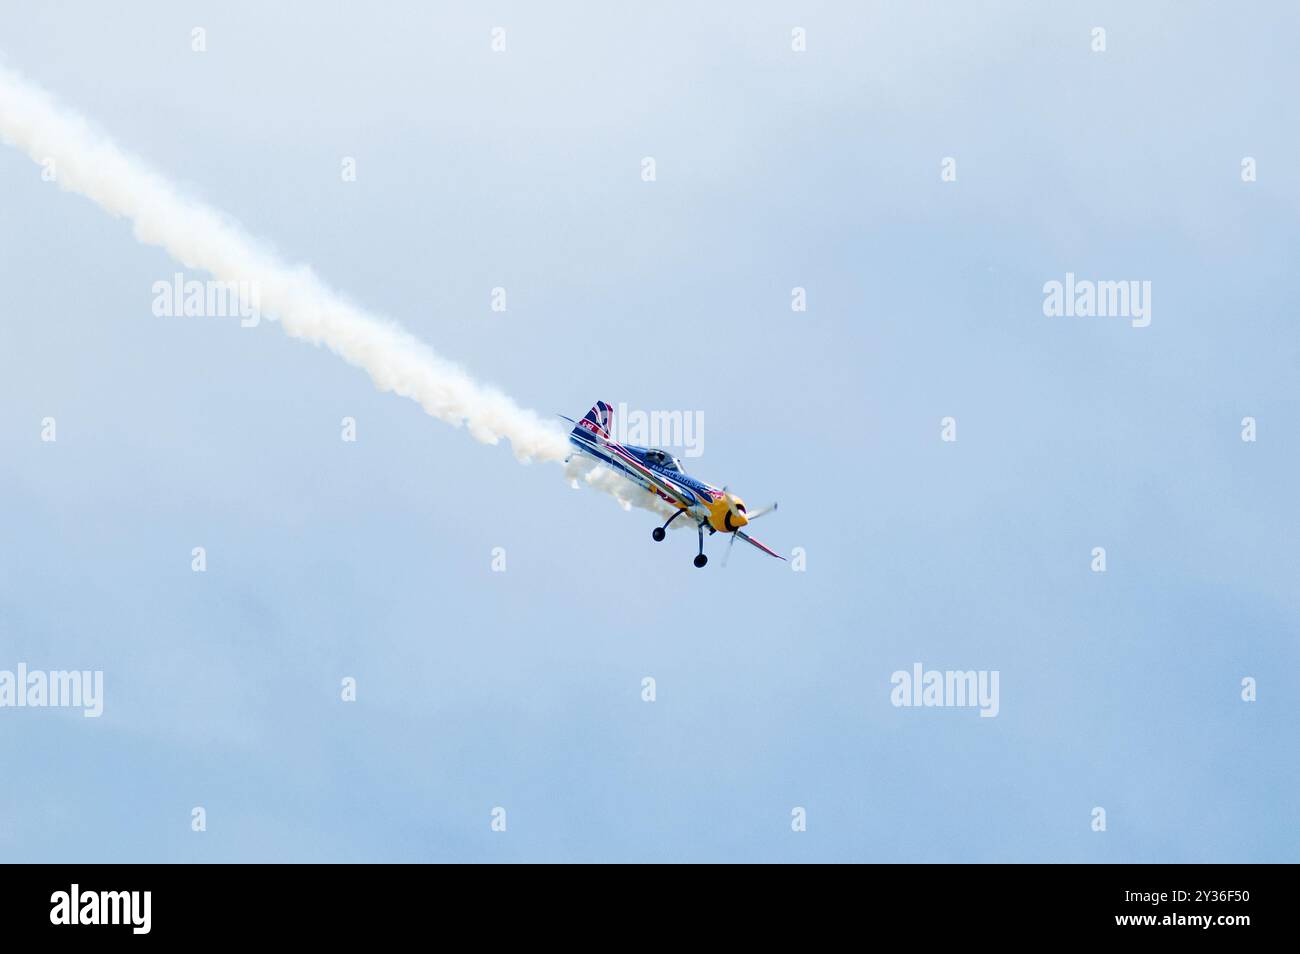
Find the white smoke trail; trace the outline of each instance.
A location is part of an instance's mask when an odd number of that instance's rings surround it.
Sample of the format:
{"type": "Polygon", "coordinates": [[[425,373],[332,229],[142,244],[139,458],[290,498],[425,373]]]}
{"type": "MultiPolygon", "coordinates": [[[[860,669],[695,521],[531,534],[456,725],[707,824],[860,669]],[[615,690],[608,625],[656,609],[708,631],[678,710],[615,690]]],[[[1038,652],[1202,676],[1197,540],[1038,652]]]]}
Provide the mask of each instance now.
{"type": "MultiPolygon", "coordinates": [[[[54,159],[55,180],[62,189],[85,196],[111,214],[131,220],[138,241],[160,247],[187,267],[203,270],[226,282],[247,282],[259,292],[261,310],[278,321],[288,335],[323,346],[368,373],[377,388],[413,399],[430,415],[458,427],[464,425],[475,439],[491,444],[507,438],[518,460],[562,461],[570,452],[565,429],[520,406],[500,391],[480,384],[395,323],[358,309],[328,287],[307,266],[289,266],[216,210],[182,195],[173,184],[96,132],[83,117],[60,106],[51,96],[5,66],[0,66],[0,138],[26,152],[36,163],[54,159]]],[[[573,462],[565,471],[570,480],[581,480],[618,498],[625,507],[635,504],[659,510],[652,497],[603,468],[573,462]]]]}

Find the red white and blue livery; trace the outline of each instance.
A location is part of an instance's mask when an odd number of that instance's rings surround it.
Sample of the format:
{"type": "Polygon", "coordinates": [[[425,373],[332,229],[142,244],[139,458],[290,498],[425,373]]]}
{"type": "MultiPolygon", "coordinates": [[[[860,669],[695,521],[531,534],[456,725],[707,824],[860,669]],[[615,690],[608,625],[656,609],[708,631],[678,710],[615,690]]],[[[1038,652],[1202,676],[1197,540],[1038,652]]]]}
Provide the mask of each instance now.
{"type": "Polygon", "coordinates": [[[579,453],[600,462],[647,492],[656,495],[675,509],[674,514],[651,534],[655,542],[665,539],[667,526],[683,515],[696,522],[700,548],[694,562],[695,567],[704,567],[708,560],[703,551],[704,533],[726,533],[732,536],[728,551],[737,537],[776,559],[786,559],[741,529],[760,516],[777,508],[775,504],[750,512],[738,496],[686,474],[675,457],[663,449],[622,444],[613,438],[614,408],[609,404],[600,400],[580,421],[564,418],[574,425],[569,439],[579,453]]]}

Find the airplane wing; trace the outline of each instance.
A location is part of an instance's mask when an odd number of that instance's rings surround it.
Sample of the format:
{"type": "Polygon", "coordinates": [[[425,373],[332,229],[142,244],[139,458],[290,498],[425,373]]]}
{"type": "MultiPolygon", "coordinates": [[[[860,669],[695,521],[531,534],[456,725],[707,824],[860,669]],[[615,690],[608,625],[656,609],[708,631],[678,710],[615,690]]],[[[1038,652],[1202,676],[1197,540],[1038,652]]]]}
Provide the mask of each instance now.
{"type": "Polygon", "coordinates": [[[787,559],[741,530],[735,530],[735,535],[757,548],[771,556],[785,561],[787,559]]]}

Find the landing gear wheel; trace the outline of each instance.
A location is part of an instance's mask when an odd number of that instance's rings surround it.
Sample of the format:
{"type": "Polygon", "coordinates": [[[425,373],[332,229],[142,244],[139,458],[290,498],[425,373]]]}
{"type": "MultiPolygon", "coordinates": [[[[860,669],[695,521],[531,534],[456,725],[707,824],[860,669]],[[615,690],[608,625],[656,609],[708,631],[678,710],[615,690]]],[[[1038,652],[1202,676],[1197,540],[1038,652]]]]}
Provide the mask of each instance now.
{"type": "Polygon", "coordinates": [[[693,562],[695,567],[700,568],[704,567],[709,560],[705,554],[701,553],[695,557],[693,562]]]}
{"type": "Polygon", "coordinates": [[[666,535],[664,528],[658,527],[652,531],[652,537],[654,541],[659,542],[663,541],[666,535]]]}

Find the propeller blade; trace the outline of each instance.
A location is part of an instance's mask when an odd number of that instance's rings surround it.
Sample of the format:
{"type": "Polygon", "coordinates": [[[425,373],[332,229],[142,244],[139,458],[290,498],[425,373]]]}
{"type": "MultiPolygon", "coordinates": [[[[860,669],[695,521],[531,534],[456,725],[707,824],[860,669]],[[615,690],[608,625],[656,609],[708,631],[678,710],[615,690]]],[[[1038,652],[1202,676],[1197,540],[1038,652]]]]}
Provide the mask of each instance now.
{"type": "Polygon", "coordinates": [[[725,550],[723,559],[720,567],[725,568],[726,566],[735,543],[736,534],[732,533],[729,543],[725,550]]]}
{"type": "Polygon", "coordinates": [[[774,511],[778,509],[778,504],[774,502],[770,505],[756,509],[756,510],[747,512],[746,516],[750,522],[767,513],[774,511]]]}

